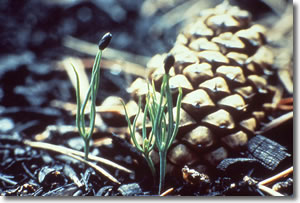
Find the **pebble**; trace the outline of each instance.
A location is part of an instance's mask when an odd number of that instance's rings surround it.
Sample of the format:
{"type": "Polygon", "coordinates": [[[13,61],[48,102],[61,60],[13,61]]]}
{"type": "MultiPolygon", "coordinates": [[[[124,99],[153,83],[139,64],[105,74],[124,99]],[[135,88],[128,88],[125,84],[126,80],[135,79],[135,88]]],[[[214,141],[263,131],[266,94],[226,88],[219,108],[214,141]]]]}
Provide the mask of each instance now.
{"type": "Polygon", "coordinates": [[[1,129],[0,127],[0,132],[5,133],[7,133],[12,130],[15,126],[15,125],[12,119],[8,118],[2,118],[0,119],[0,123],[1,129]]]}
{"type": "Polygon", "coordinates": [[[130,183],[132,184],[127,184],[121,185],[118,189],[118,190],[121,194],[123,196],[135,196],[141,194],[142,192],[141,188],[140,188],[139,184],[135,183],[130,183]]]}
{"type": "Polygon", "coordinates": [[[79,151],[82,151],[84,147],[84,142],[82,138],[80,137],[76,137],[74,138],[70,138],[67,143],[69,147],[72,147],[70,148],[75,149],[79,151]]]}
{"type": "Polygon", "coordinates": [[[17,147],[19,148],[15,148],[14,153],[14,155],[18,157],[19,156],[20,157],[25,155],[26,151],[24,148],[17,147]]]}
{"type": "Polygon", "coordinates": [[[109,196],[109,195],[113,188],[113,186],[103,186],[105,187],[100,188],[98,192],[97,192],[95,196],[109,196]]]}

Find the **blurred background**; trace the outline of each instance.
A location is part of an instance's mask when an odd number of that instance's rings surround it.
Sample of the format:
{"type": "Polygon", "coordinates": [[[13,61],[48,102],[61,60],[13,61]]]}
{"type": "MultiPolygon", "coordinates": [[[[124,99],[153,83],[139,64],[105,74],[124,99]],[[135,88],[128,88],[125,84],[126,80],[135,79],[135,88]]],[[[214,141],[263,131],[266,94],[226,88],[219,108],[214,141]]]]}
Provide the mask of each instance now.
{"type": "MultiPolygon", "coordinates": [[[[0,38],[1,54],[23,53],[28,51],[38,58],[44,57],[49,58],[58,58],[65,54],[65,47],[64,40],[69,36],[75,37],[93,43],[97,43],[101,36],[108,31],[112,32],[113,38],[111,46],[116,49],[144,56],[151,56],[157,53],[166,51],[171,48],[181,26],[188,18],[198,15],[201,10],[212,7],[222,2],[222,0],[115,0],[40,0],[17,1],[1,0],[0,5],[0,30],[1,28],[0,38]]],[[[242,0],[232,0],[231,3],[251,12],[253,20],[270,27],[276,23],[282,16],[287,7],[293,1],[287,0],[256,0],[252,1],[242,0]]]]}
{"type": "MultiPolygon", "coordinates": [[[[88,72],[91,68],[99,39],[107,32],[111,32],[113,36],[111,43],[105,53],[102,63],[104,68],[100,86],[102,90],[96,103],[100,104],[107,96],[116,95],[126,99],[130,98],[125,90],[135,77],[145,74],[143,70],[150,58],[155,54],[169,51],[175,41],[177,35],[187,20],[198,15],[201,10],[215,6],[224,1],[220,0],[88,0],[20,0],[16,1],[0,0],[0,115],[11,118],[20,122],[31,120],[32,115],[19,117],[16,113],[25,107],[42,108],[33,111],[40,112],[50,106],[49,102],[56,99],[65,102],[75,102],[75,92],[64,69],[59,64],[68,56],[80,58],[88,72]]],[[[280,53],[285,53],[291,56],[293,52],[293,6],[291,0],[254,0],[250,1],[244,0],[231,0],[230,4],[237,5],[251,13],[254,22],[265,25],[269,30],[268,36],[275,47],[284,49],[280,53]]],[[[8,124],[8,130],[16,124],[8,124]]],[[[8,120],[1,120],[6,126],[8,120]]],[[[292,87],[287,87],[290,93],[292,92],[292,87]]],[[[46,119],[38,118],[39,122],[46,119]]]]}

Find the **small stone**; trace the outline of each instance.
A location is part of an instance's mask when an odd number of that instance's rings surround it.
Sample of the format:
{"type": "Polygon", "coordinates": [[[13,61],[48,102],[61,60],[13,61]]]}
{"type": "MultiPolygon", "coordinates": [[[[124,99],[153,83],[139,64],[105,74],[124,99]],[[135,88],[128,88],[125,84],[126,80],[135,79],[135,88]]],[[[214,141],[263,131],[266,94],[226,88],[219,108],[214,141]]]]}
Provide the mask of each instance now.
{"type": "Polygon", "coordinates": [[[20,157],[25,155],[26,151],[24,148],[17,147],[19,148],[15,148],[14,153],[15,156],[20,157]]]}
{"type": "Polygon", "coordinates": [[[186,164],[183,169],[182,167],[182,175],[184,180],[188,183],[192,185],[208,184],[210,183],[210,179],[209,176],[203,173],[200,173],[194,169],[190,169],[186,164]]]}
{"type": "Polygon", "coordinates": [[[141,189],[139,184],[137,183],[133,183],[129,184],[122,185],[117,189],[121,194],[123,196],[133,196],[140,195],[142,193],[142,189],[141,189]]]}
{"type": "Polygon", "coordinates": [[[109,195],[113,188],[113,186],[105,186],[99,189],[99,191],[94,195],[97,196],[109,196],[109,195]]]}
{"type": "Polygon", "coordinates": [[[69,147],[70,147],[77,150],[81,151],[84,147],[84,142],[82,138],[80,137],[77,137],[69,139],[67,143],[69,147]]]}
{"type": "Polygon", "coordinates": [[[47,166],[44,167],[39,171],[38,176],[38,181],[39,183],[43,183],[43,180],[44,182],[46,176],[52,172],[56,171],[55,170],[54,168],[51,168],[47,166]]]}
{"type": "Polygon", "coordinates": [[[1,118],[0,121],[0,127],[1,125],[0,130],[0,132],[5,133],[9,132],[10,131],[15,127],[13,120],[9,118],[1,118]]]}

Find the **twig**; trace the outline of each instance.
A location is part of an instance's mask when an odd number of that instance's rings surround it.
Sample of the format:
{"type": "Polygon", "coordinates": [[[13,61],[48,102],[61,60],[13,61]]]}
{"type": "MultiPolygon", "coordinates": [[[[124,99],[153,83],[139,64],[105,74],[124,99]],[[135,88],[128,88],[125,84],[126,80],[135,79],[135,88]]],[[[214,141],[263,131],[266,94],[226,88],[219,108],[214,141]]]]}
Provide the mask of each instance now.
{"type": "Polygon", "coordinates": [[[18,183],[14,181],[9,179],[8,177],[7,179],[7,176],[3,174],[0,173],[0,180],[12,185],[16,185],[18,183]]]}
{"type": "MultiPolygon", "coordinates": [[[[51,144],[42,142],[38,142],[26,140],[23,143],[32,147],[33,147],[45,149],[57,152],[63,154],[69,155],[70,154],[76,155],[82,157],[84,157],[84,153],[79,151],[61,146],[51,144]]],[[[104,158],[98,157],[93,155],[89,155],[89,159],[94,161],[98,161],[99,162],[107,165],[118,169],[128,173],[133,173],[133,171],[126,168],[122,166],[104,158]]]]}
{"type": "Polygon", "coordinates": [[[283,178],[287,176],[291,173],[293,172],[293,167],[291,167],[287,169],[274,176],[271,177],[258,183],[260,185],[267,185],[273,183],[273,182],[279,180],[277,179],[283,178]]]}
{"type": "Polygon", "coordinates": [[[257,187],[261,190],[273,196],[284,196],[284,195],[266,186],[276,181],[281,178],[283,178],[287,176],[291,173],[293,172],[293,167],[291,167],[283,171],[276,175],[262,181],[257,184],[257,187]]]}
{"type": "Polygon", "coordinates": [[[26,162],[23,162],[21,163],[23,168],[28,175],[33,179],[37,179],[36,178],[27,167],[25,163],[26,162]]]}
{"type": "Polygon", "coordinates": [[[292,111],[290,112],[289,112],[273,120],[262,128],[261,130],[256,132],[256,134],[261,134],[266,132],[272,129],[289,120],[293,118],[293,111],[292,111]]]}
{"type": "Polygon", "coordinates": [[[293,110],[293,97],[291,97],[287,98],[281,99],[277,106],[278,109],[282,110],[286,110],[290,111],[293,110]]]}

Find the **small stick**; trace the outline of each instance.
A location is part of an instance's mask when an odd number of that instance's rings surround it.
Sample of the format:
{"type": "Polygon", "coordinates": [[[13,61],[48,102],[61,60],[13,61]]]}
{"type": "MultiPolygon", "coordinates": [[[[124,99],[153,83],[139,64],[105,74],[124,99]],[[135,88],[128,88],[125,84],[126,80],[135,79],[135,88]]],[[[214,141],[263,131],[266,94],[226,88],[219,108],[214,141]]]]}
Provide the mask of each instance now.
{"type": "MultiPolygon", "coordinates": [[[[42,142],[38,142],[26,140],[25,139],[24,144],[28,145],[32,147],[40,148],[49,150],[64,154],[69,155],[69,154],[73,154],[82,157],[84,157],[84,153],[79,151],[68,148],[61,146],[51,144],[42,142]]],[[[99,162],[110,166],[126,172],[129,173],[133,173],[133,171],[126,168],[122,166],[104,158],[98,157],[90,154],[89,157],[90,160],[97,161],[99,162]]]]}
{"type": "Polygon", "coordinates": [[[165,196],[174,191],[174,188],[169,188],[169,189],[162,193],[160,196],[165,196]]]}
{"type": "Polygon", "coordinates": [[[14,181],[9,179],[10,178],[6,178],[5,175],[0,174],[0,180],[12,185],[16,185],[18,183],[14,181]]]}
{"type": "Polygon", "coordinates": [[[289,98],[284,98],[280,100],[279,104],[293,104],[293,97],[287,97],[289,98]]]}
{"type": "Polygon", "coordinates": [[[289,98],[285,98],[281,99],[277,105],[277,108],[281,110],[289,110],[287,111],[293,110],[293,97],[287,97],[289,98]]]}
{"type": "Polygon", "coordinates": [[[22,164],[23,168],[28,175],[33,179],[37,179],[36,178],[30,171],[25,164],[25,162],[20,163],[22,164]]]}
{"type": "Polygon", "coordinates": [[[292,111],[294,109],[293,106],[294,105],[278,105],[277,108],[281,110],[290,111],[292,111]]]}
{"type": "Polygon", "coordinates": [[[263,185],[258,184],[257,187],[261,190],[273,196],[284,196],[284,195],[270,188],[263,185]]]}
{"type": "Polygon", "coordinates": [[[270,184],[275,181],[276,181],[281,178],[283,178],[287,176],[291,173],[293,172],[293,167],[291,167],[287,169],[274,176],[271,177],[258,183],[258,185],[266,185],[270,184]]]}

